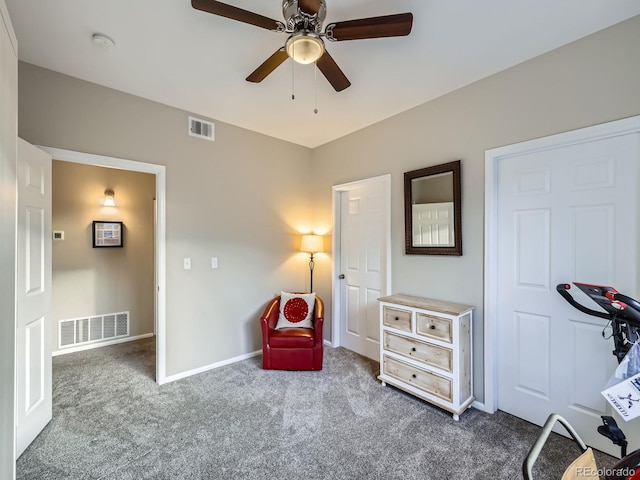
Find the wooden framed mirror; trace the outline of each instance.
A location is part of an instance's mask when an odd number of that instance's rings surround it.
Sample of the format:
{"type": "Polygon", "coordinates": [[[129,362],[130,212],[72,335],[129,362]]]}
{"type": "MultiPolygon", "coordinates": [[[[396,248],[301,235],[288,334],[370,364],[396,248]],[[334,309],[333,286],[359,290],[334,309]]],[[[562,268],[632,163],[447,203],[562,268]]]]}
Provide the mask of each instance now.
{"type": "Polygon", "coordinates": [[[440,255],[462,255],[461,200],[461,160],[456,161],[404,173],[405,239],[405,254],[440,255]]]}

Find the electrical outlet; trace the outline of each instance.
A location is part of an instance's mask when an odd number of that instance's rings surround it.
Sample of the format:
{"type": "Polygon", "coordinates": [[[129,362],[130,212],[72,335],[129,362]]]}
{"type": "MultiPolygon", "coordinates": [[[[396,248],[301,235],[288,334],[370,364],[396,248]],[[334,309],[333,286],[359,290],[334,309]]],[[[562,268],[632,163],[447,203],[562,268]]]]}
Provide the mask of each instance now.
{"type": "Polygon", "coordinates": [[[217,269],[218,267],[218,258],[216,257],[212,257],[211,260],[211,268],[213,269],[217,269]]]}

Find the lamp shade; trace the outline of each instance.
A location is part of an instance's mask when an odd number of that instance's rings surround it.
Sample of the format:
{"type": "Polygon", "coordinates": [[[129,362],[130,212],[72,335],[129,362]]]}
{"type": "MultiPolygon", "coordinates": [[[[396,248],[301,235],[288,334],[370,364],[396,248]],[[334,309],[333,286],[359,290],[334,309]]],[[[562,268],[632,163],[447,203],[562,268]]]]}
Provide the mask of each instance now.
{"type": "Polygon", "coordinates": [[[104,206],[114,207],[115,205],[115,201],[114,194],[113,190],[105,190],[104,206]]]}
{"type": "Polygon", "coordinates": [[[323,238],[321,235],[307,234],[302,236],[302,239],[300,251],[305,252],[314,253],[319,252],[323,252],[323,238]]]}

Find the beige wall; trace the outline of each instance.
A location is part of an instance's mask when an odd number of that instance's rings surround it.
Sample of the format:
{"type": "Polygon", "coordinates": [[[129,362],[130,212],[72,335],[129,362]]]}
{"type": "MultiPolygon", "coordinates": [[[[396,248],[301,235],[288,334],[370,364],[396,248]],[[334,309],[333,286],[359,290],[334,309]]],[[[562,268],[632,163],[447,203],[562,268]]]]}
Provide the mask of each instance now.
{"type": "Polygon", "coordinates": [[[154,333],[154,247],[153,202],[155,194],[155,175],[54,160],[52,170],[52,229],[64,231],[64,240],[53,242],[52,281],[53,300],[52,351],[58,350],[58,320],[68,319],[126,311],[130,312],[130,336],[154,333]],[[94,220],[124,222],[124,248],[92,248],[92,224],[94,220]],[[116,207],[105,207],[103,204],[106,188],[115,191],[116,207]]]}
{"type": "MultiPolygon", "coordinates": [[[[322,224],[331,224],[331,185],[388,173],[392,174],[392,287],[394,293],[404,293],[469,304],[476,307],[474,330],[475,390],[478,398],[483,399],[483,318],[484,154],[487,149],[640,114],[640,16],[502,72],[370,127],[315,149],[313,153],[315,222],[322,224]],[[462,159],[462,181],[463,257],[404,255],[403,173],[409,171],[458,159],[462,159]]],[[[331,279],[321,267],[317,272],[319,286],[327,289],[331,279]]]]}
{"type": "Polygon", "coordinates": [[[187,129],[189,113],[30,65],[21,63],[19,67],[19,134],[34,144],[157,164],[166,165],[166,268],[167,376],[177,374],[258,350],[262,344],[258,319],[267,301],[282,290],[303,290],[308,281],[308,255],[299,252],[299,233],[311,229],[312,212],[308,187],[311,155],[308,149],[216,121],[216,142],[188,136],[187,129]],[[183,270],[184,257],[192,258],[192,270],[183,270]],[[211,260],[214,256],[219,258],[219,269],[211,269],[211,260]]]}
{"type": "MultiPolygon", "coordinates": [[[[636,48],[640,41],[640,16],[532,60],[312,151],[217,122],[215,144],[186,136],[187,113],[25,64],[20,64],[20,135],[32,143],[167,165],[167,294],[168,374],[181,372],[260,348],[257,319],[266,299],[281,289],[301,289],[307,280],[307,255],[297,254],[299,230],[325,231],[331,227],[331,186],[387,173],[392,173],[392,279],[394,291],[471,304],[477,307],[474,336],[475,384],[478,399],[483,400],[483,251],[484,153],[486,149],[639,114],[640,110],[640,63],[636,48]],[[462,158],[464,256],[458,257],[404,255],[403,172],[462,158]],[[194,270],[182,271],[182,257],[192,257],[194,270]],[[210,256],[219,256],[220,270],[208,269],[210,256]]],[[[316,289],[330,307],[331,253],[318,255],[313,277],[316,289]]]]}

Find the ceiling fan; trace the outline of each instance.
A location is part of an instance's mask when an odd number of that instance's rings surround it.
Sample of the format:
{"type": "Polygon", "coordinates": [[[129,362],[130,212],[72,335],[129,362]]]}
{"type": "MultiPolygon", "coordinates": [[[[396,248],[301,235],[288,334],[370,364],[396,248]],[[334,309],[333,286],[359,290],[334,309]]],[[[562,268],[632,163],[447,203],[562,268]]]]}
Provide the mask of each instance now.
{"type": "Polygon", "coordinates": [[[199,10],[228,18],[269,30],[289,34],[286,44],[279,49],[245,79],[250,82],[258,83],[262,81],[290,56],[297,63],[307,64],[315,62],[318,68],[337,92],[341,91],[352,85],[325,48],[323,38],[332,41],[339,41],[402,36],[408,35],[411,31],[413,19],[412,12],[337,22],[329,24],[322,32],[322,24],[326,16],[326,0],[282,0],[282,9],[285,23],[236,7],[214,0],[191,0],[192,7],[199,10]]]}

